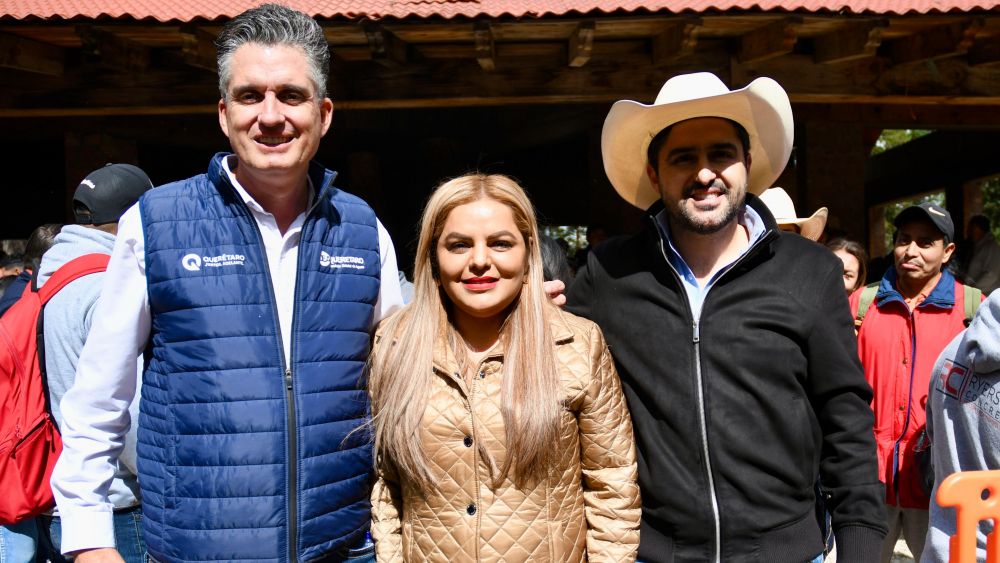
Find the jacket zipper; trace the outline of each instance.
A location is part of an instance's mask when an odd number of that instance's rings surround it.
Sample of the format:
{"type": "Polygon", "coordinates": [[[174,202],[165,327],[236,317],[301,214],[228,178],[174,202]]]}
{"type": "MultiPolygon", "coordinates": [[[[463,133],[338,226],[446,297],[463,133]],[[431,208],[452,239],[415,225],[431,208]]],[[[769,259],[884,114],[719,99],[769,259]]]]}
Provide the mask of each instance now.
{"type": "Polygon", "coordinates": [[[487,358],[483,358],[478,364],[475,371],[472,374],[472,383],[468,400],[472,424],[474,469],[476,477],[476,493],[475,497],[476,509],[476,562],[481,561],[481,519],[482,511],[481,486],[478,469],[479,465],[479,450],[480,446],[478,434],[476,430],[476,420],[473,401],[477,391],[477,385],[480,375],[483,371],[483,363],[487,358]]]}
{"type": "Polygon", "coordinates": [[[911,413],[913,401],[913,387],[915,372],[916,346],[917,346],[916,331],[916,325],[914,317],[914,309],[909,312],[909,321],[911,341],[910,357],[908,358],[909,370],[909,386],[904,424],[899,436],[896,440],[893,447],[893,467],[892,471],[894,496],[896,496],[896,502],[899,502],[898,494],[899,490],[898,471],[899,467],[900,449],[909,427],[911,413]]]}
{"type": "MultiPolygon", "coordinates": [[[[219,170],[222,181],[232,189],[254,229],[265,266],[264,272],[267,281],[277,340],[279,357],[284,370],[283,375],[286,399],[287,443],[288,489],[287,498],[288,524],[288,562],[297,562],[297,434],[293,372],[289,360],[285,355],[274,286],[270,271],[267,251],[259,225],[246,203],[232,185],[225,170],[219,170]]],[[[300,246],[310,225],[309,216],[318,205],[336,178],[334,173],[320,191],[316,198],[312,207],[306,210],[306,218],[300,233],[300,246]]],[[[301,276],[297,275],[293,294],[290,353],[293,359],[296,345],[295,335],[295,323],[300,281],[301,276]]],[[[297,257],[297,262],[301,257],[301,252],[297,257]]]]}
{"type": "MultiPolygon", "coordinates": [[[[701,366],[700,347],[700,319],[695,319],[688,300],[686,290],[680,276],[667,256],[664,241],[654,216],[649,215],[654,231],[658,238],[661,254],[674,276],[675,280],[685,297],[685,306],[692,321],[692,342],[695,359],[694,364],[698,394],[699,423],[701,432],[702,450],[705,459],[706,471],[710,493],[710,502],[713,514],[714,536],[714,546],[713,563],[721,563],[721,521],[717,491],[716,491],[708,441],[707,418],[704,396],[704,384],[701,366]]],[[[734,262],[729,266],[716,283],[726,276],[757,249],[763,243],[772,237],[769,231],[759,240],[751,246],[734,262]]],[[[711,287],[702,300],[702,312],[711,289],[711,287]]]]}

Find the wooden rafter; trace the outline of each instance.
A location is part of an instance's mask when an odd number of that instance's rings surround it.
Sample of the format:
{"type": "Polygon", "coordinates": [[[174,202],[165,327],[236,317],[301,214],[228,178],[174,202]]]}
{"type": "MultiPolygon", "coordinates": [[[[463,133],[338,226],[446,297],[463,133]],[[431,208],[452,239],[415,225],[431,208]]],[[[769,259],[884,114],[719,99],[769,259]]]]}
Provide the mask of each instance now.
{"type": "Polygon", "coordinates": [[[994,65],[1000,62],[1000,37],[996,36],[980,39],[978,37],[968,51],[968,56],[969,64],[975,66],[994,65]]]}
{"type": "Polygon", "coordinates": [[[670,63],[692,54],[697,46],[697,40],[696,31],[701,22],[700,18],[689,18],[683,21],[669,24],[662,32],[652,37],[651,49],[652,53],[652,62],[655,66],[670,63]]]}
{"type": "Polygon", "coordinates": [[[797,25],[801,23],[802,18],[789,16],[757,28],[742,36],[740,40],[737,59],[742,63],[753,63],[791,53],[797,40],[797,25]]]}
{"type": "Polygon", "coordinates": [[[392,68],[406,64],[408,57],[408,44],[399,38],[376,22],[367,20],[362,24],[367,40],[372,60],[384,66],[392,68]]]}
{"type": "Polygon", "coordinates": [[[84,53],[88,56],[95,58],[102,65],[123,69],[129,71],[142,71],[149,68],[151,58],[149,49],[143,45],[115,34],[114,32],[91,25],[81,24],[76,27],[76,31],[80,38],[84,53]]]}
{"type": "Polygon", "coordinates": [[[474,25],[475,53],[476,58],[481,68],[486,71],[494,71],[496,68],[496,48],[491,25],[488,21],[477,21],[474,25]]]}
{"type": "Polygon", "coordinates": [[[180,31],[182,39],[182,56],[185,63],[193,67],[215,72],[217,68],[216,57],[216,48],[214,44],[214,35],[198,27],[183,27],[180,31]]]}
{"type": "Polygon", "coordinates": [[[814,60],[818,63],[827,64],[874,56],[882,40],[882,30],[889,25],[888,19],[850,21],[841,28],[833,32],[819,36],[815,40],[815,49],[814,60]]]}
{"type": "Polygon", "coordinates": [[[570,38],[568,44],[568,66],[573,67],[582,67],[589,61],[592,55],[594,42],[594,34],[596,25],[594,20],[586,20],[579,23],[570,38]]]}
{"type": "Polygon", "coordinates": [[[14,69],[44,75],[59,76],[63,74],[65,66],[63,49],[49,44],[7,33],[0,33],[0,67],[14,69]]]}
{"type": "Polygon", "coordinates": [[[976,34],[983,26],[983,19],[976,18],[939,26],[893,41],[889,47],[892,60],[897,64],[902,64],[927,61],[960,54],[966,53],[973,43],[976,34]]]}

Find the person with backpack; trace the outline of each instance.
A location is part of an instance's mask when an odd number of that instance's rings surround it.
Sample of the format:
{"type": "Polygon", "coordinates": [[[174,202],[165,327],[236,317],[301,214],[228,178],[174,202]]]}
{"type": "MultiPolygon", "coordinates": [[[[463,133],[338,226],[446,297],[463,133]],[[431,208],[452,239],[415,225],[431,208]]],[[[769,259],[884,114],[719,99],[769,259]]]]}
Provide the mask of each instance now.
{"type": "Polygon", "coordinates": [[[889,532],[883,543],[881,561],[890,562],[898,538],[902,535],[915,558],[920,560],[928,525],[929,492],[926,488],[922,460],[926,459],[925,411],[930,373],[937,357],[953,338],[965,328],[968,319],[982,300],[981,292],[958,282],[945,268],[955,249],[953,220],[947,210],[933,203],[925,203],[905,208],[895,217],[894,264],[877,285],[871,285],[852,294],[849,300],[858,332],[858,351],[868,381],[874,391],[875,434],[880,478],[884,483],[889,532]]]}
{"type": "MultiPolygon", "coordinates": [[[[40,291],[63,268],[73,268],[79,259],[103,256],[105,265],[115,243],[119,219],[153,184],[140,168],[127,164],[109,164],[90,173],[76,188],[73,201],[76,224],[65,226],[56,237],[51,248],[45,252],[37,269],[35,284],[40,291]]],[[[103,271],[80,277],[70,282],[49,299],[42,312],[42,320],[44,349],[40,355],[44,362],[48,401],[53,418],[60,427],[63,421],[59,405],[66,391],[73,385],[78,358],[90,331],[92,318],[105,278],[103,271]]],[[[107,492],[114,507],[115,538],[118,549],[127,563],[145,562],[145,547],[138,529],[140,505],[135,463],[136,451],[135,426],[125,438],[123,448],[117,457],[115,475],[107,492]]],[[[61,523],[57,510],[17,524],[17,529],[36,540],[33,553],[25,548],[9,561],[32,561],[36,557],[56,563],[67,561],[60,553],[61,523]]],[[[130,409],[134,418],[138,413],[138,401],[134,400],[130,409]]]]}
{"type": "Polygon", "coordinates": [[[42,256],[52,245],[56,236],[64,225],[57,223],[46,223],[33,230],[28,239],[23,259],[23,269],[5,289],[0,297],[0,317],[15,303],[19,300],[37,270],[42,256]]]}

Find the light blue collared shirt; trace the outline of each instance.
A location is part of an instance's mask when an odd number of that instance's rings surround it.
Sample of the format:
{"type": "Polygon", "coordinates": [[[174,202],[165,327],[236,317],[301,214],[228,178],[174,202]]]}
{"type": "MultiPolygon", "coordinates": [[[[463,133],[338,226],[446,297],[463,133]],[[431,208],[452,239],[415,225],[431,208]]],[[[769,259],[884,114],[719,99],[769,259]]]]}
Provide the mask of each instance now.
{"type": "Polygon", "coordinates": [[[692,271],[675,247],[670,237],[666,210],[662,210],[655,216],[656,222],[661,238],[665,242],[664,246],[667,259],[682,281],[694,319],[700,319],[701,310],[707,293],[718,279],[723,275],[741,258],[749,251],[758,240],[762,238],[767,231],[766,225],[758,213],[749,206],[744,206],[743,210],[737,215],[737,221],[739,225],[746,227],[749,233],[749,243],[737,257],[714,274],[703,287],[700,286],[692,271]]]}

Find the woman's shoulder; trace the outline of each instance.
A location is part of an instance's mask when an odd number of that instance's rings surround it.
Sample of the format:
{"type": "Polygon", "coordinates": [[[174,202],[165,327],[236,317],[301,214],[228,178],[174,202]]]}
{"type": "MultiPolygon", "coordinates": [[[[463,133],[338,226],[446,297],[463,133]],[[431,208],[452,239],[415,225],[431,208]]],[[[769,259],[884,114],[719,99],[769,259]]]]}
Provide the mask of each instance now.
{"type": "Polygon", "coordinates": [[[571,337],[575,339],[581,339],[585,341],[595,338],[604,338],[598,325],[590,320],[561,309],[556,309],[556,313],[552,315],[550,322],[550,326],[557,343],[563,339],[571,337]]]}

